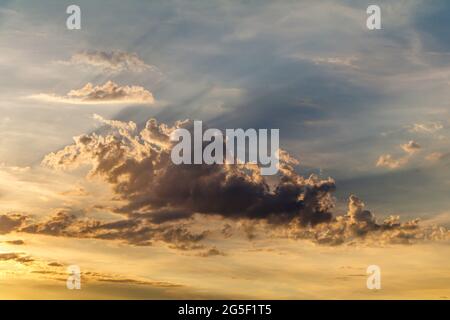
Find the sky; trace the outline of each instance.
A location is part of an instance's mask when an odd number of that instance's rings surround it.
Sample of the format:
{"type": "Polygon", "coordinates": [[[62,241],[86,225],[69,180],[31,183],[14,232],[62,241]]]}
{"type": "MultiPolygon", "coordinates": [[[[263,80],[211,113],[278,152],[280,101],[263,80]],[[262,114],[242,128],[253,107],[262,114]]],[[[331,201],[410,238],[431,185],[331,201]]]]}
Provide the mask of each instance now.
{"type": "Polygon", "coordinates": [[[380,1],[382,29],[369,31],[366,25],[368,1],[218,1],[76,1],[81,10],[81,30],[68,30],[66,25],[68,1],[0,1],[0,299],[108,299],[250,298],[255,299],[448,299],[450,295],[449,231],[450,223],[450,91],[449,2],[442,0],[380,1]],[[186,121],[201,120],[209,128],[280,129],[280,175],[264,178],[252,167],[211,165],[177,166],[170,162],[170,133],[186,121]],[[378,264],[382,274],[382,290],[366,289],[366,267],[378,264]],[[82,272],[82,290],[66,289],[67,266],[78,265],[82,272]]]}

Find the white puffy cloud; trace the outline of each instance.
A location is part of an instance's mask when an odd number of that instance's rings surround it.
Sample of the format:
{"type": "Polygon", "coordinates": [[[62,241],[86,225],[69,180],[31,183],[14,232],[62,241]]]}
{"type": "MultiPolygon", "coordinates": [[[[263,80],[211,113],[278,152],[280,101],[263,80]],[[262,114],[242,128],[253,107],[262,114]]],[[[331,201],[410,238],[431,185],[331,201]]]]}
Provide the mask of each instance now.
{"type": "Polygon", "coordinates": [[[153,104],[155,100],[152,93],[143,87],[139,86],[121,86],[111,81],[109,81],[104,84],[95,86],[91,83],[88,83],[80,89],[76,89],[69,91],[66,95],[60,96],[61,95],[43,93],[30,96],[30,98],[44,101],[75,104],[121,104],[125,103],[140,104],[153,104]]]}

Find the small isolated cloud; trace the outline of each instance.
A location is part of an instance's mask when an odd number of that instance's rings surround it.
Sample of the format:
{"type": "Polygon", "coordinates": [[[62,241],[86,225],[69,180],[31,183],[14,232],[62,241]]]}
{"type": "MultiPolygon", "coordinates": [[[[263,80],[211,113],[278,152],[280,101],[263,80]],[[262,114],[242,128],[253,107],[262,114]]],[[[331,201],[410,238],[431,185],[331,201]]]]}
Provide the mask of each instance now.
{"type": "Polygon", "coordinates": [[[4,241],[4,243],[12,245],[23,245],[26,243],[22,240],[18,239],[19,240],[14,240],[4,241]]]}
{"type": "Polygon", "coordinates": [[[44,101],[74,104],[121,104],[125,103],[142,104],[153,104],[155,100],[151,92],[140,86],[121,86],[111,81],[109,81],[104,84],[95,86],[91,83],[88,83],[82,88],[69,91],[66,95],[61,96],[56,94],[51,94],[43,93],[30,96],[30,98],[44,101]]]}
{"type": "Polygon", "coordinates": [[[202,257],[220,256],[225,256],[225,253],[219,250],[215,247],[213,247],[206,251],[200,253],[199,256],[202,257]]]}
{"type": "Polygon", "coordinates": [[[296,53],[298,54],[292,54],[288,56],[295,60],[301,60],[311,62],[316,65],[332,66],[339,67],[349,68],[354,69],[358,69],[357,65],[359,58],[355,56],[318,56],[320,57],[315,56],[313,57],[303,54],[296,53]]]}
{"type": "Polygon", "coordinates": [[[102,69],[106,71],[115,72],[127,71],[140,72],[156,69],[154,67],[147,64],[135,53],[130,53],[119,51],[113,51],[109,52],[101,51],[85,51],[74,54],[66,64],[83,65],[90,66],[102,69]]]}
{"type": "Polygon", "coordinates": [[[416,152],[420,150],[421,148],[421,146],[416,142],[412,140],[407,143],[401,145],[401,148],[407,153],[411,154],[416,152]]]}
{"type": "Polygon", "coordinates": [[[377,167],[384,167],[392,169],[396,169],[401,167],[407,163],[408,159],[409,158],[402,158],[396,159],[391,156],[393,155],[388,154],[384,154],[379,157],[376,164],[377,167]]]}
{"type": "Polygon", "coordinates": [[[353,56],[349,56],[351,57],[325,57],[327,58],[321,57],[317,57],[312,59],[312,61],[316,64],[321,65],[323,64],[340,66],[347,67],[356,67],[355,64],[358,60],[359,59],[353,56]]]}

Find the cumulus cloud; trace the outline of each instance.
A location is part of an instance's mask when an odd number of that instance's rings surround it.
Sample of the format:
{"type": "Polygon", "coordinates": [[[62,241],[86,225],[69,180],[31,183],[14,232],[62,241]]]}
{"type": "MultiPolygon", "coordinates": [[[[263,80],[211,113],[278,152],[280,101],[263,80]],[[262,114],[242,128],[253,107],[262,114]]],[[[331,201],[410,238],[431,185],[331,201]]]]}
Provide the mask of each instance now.
{"type": "Polygon", "coordinates": [[[347,215],[335,217],[330,223],[318,225],[313,228],[304,228],[294,221],[284,228],[274,231],[279,235],[291,238],[311,240],[319,244],[331,245],[352,244],[356,244],[360,243],[377,245],[394,244],[412,244],[419,241],[433,240],[433,241],[450,239],[450,231],[444,227],[435,225],[422,227],[417,219],[401,223],[398,216],[389,216],[381,222],[378,222],[375,216],[369,211],[365,209],[365,204],[353,194],[349,199],[347,215]]]}
{"type": "Polygon", "coordinates": [[[120,86],[112,81],[108,81],[102,85],[98,85],[94,86],[92,83],[88,83],[82,88],[69,91],[66,95],[60,96],[61,95],[43,93],[30,96],[30,98],[44,101],[65,103],[74,104],[121,104],[125,103],[142,104],[153,104],[155,100],[152,93],[143,87],[139,86],[120,86]]]}
{"type": "Polygon", "coordinates": [[[106,71],[116,72],[125,71],[142,72],[150,70],[155,70],[155,67],[147,64],[135,53],[130,53],[119,51],[113,51],[109,52],[101,51],[83,51],[73,55],[70,60],[66,63],[78,65],[84,65],[96,67],[106,71]]]}
{"type": "Polygon", "coordinates": [[[103,121],[113,129],[111,133],[101,136],[96,133],[75,137],[75,143],[45,157],[43,164],[55,168],[68,168],[86,164],[91,166],[90,176],[100,177],[111,184],[118,198],[126,202],[124,206],[116,208],[116,212],[135,218],[146,219],[155,222],[186,218],[196,213],[207,215],[219,215],[229,218],[267,219],[274,223],[284,222],[298,216],[304,225],[328,221],[331,217],[329,210],[333,205],[331,194],[336,187],[332,179],[320,179],[315,176],[304,178],[295,173],[293,166],[293,159],[283,152],[280,161],[280,175],[277,183],[271,187],[255,165],[174,165],[170,157],[171,146],[170,133],[180,126],[189,127],[189,122],[178,122],[172,127],[157,122],[152,118],[141,131],[137,133],[135,124],[118,121],[103,121]]]}

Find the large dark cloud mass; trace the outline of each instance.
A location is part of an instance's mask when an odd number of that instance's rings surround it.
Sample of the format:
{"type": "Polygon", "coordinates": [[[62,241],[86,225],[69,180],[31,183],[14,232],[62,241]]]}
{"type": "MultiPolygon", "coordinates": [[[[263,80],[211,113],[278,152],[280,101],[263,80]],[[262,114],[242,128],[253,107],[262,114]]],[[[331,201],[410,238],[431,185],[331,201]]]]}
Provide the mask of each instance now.
{"type": "Polygon", "coordinates": [[[149,120],[142,131],[136,133],[136,124],[117,121],[109,121],[98,118],[113,129],[108,134],[100,135],[95,133],[76,137],[75,143],[55,153],[49,154],[42,163],[54,168],[66,168],[86,164],[93,166],[90,175],[100,177],[112,185],[114,192],[127,203],[115,210],[133,218],[145,218],[155,223],[189,217],[195,213],[219,215],[230,218],[266,219],[275,223],[285,222],[297,218],[304,225],[313,225],[330,220],[332,215],[329,211],[333,204],[331,194],[335,187],[334,181],[330,179],[322,180],[314,176],[306,179],[296,174],[293,168],[294,160],[286,152],[281,152],[279,175],[276,182],[272,187],[260,173],[256,165],[174,165],[170,157],[171,146],[170,135],[177,127],[189,125],[185,122],[177,122],[173,128],[157,122],[153,119],[149,120]]]}

